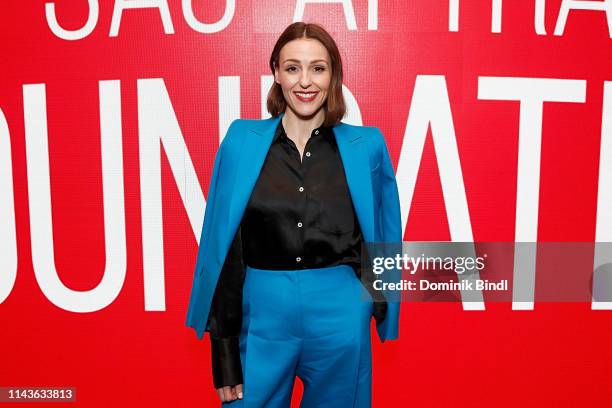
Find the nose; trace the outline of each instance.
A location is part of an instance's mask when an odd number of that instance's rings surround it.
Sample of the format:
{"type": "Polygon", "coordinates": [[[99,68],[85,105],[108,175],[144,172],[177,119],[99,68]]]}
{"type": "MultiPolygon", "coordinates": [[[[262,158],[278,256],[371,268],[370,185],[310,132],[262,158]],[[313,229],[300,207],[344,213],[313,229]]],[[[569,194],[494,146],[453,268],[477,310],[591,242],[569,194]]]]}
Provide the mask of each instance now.
{"type": "Polygon", "coordinates": [[[300,84],[302,88],[307,89],[311,84],[310,74],[309,70],[303,70],[300,79],[300,84]]]}

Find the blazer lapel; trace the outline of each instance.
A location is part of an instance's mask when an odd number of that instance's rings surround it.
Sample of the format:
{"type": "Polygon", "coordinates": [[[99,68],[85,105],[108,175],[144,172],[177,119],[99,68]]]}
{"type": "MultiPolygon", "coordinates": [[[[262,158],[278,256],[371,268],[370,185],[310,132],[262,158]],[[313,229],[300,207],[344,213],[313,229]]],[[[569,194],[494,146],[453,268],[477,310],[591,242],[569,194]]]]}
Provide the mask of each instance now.
{"type": "Polygon", "coordinates": [[[333,128],[343,164],[346,178],[356,214],[358,218],[365,242],[375,242],[374,225],[374,213],[372,185],[369,162],[369,155],[365,144],[361,138],[360,132],[352,131],[343,122],[333,128]]]}
{"type": "MultiPolygon", "coordinates": [[[[224,236],[222,242],[227,244],[218,247],[221,252],[228,247],[233,237],[229,233],[236,230],[240,222],[272,142],[277,127],[284,113],[278,116],[259,122],[249,130],[249,134],[244,138],[238,157],[237,169],[235,175],[229,207],[228,225],[224,229],[224,236]]],[[[374,217],[372,186],[369,165],[369,155],[359,133],[350,131],[345,123],[338,123],[333,129],[341,157],[348,186],[365,241],[374,242],[374,217]]],[[[225,253],[219,253],[218,258],[221,264],[225,257],[225,253]]]]}
{"type": "MultiPolygon", "coordinates": [[[[270,147],[277,127],[283,115],[282,112],[279,116],[258,122],[254,126],[249,129],[249,133],[243,138],[243,142],[238,157],[237,168],[233,182],[232,193],[229,205],[228,225],[224,228],[225,236],[223,241],[221,241],[229,244],[218,249],[223,250],[228,247],[234,237],[229,234],[230,231],[236,231],[244,212],[270,147]]],[[[219,254],[219,259],[222,264],[225,254],[219,254]]]]}

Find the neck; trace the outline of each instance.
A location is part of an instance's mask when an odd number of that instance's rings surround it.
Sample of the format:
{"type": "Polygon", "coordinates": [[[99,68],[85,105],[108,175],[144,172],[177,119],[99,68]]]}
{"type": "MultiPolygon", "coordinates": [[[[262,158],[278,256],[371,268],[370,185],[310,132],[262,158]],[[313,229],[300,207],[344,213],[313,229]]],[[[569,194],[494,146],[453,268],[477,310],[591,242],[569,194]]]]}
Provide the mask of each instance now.
{"type": "Polygon", "coordinates": [[[299,116],[289,108],[287,108],[283,116],[282,121],[283,126],[288,137],[295,141],[296,139],[302,141],[308,140],[313,130],[319,127],[323,124],[325,117],[325,113],[323,108],[319,109],[316,113],[309,117],[299,116]]]}

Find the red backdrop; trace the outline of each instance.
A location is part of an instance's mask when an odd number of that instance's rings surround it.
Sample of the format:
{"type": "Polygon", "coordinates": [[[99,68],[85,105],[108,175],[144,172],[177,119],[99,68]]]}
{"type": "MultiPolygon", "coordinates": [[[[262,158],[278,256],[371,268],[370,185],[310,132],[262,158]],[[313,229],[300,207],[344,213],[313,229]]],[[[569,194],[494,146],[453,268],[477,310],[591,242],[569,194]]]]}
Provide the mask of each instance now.
{"type": "MultiPolygon", "coordinates": [[[[56,0],[54,11],[45,12],[45,0],[4,0],[0,6],[1,53],[0,84],[0,319],[2,323],[0,386],[76,386],[78,406],[217,406],[212,384],[208,338],[201,342],[184,324],[208,185],[219,140],[231,119],[268,117],[260,106],[269,78],[268,58],[277,36],[295,17],[300,1],[220,1],[157,1],[158,7],[120,10],[121,1],[56,0]]],[[[505,1],[414,0],[407,2],[363,0],[327,4],[307,4],[297,19],[322,23],[337,41],[343,57],[347,95],[352,95],[349,122],[379,127],[384,134],[397,172],[405,226],[404,240],[509,241],[611,241],[610,158],[599,154],[612,135],[612,73],[612,36],[603,10],[578,10],[578,1],[505,1]]],[[[586,303],[536,303],[528,310],[515,310],[511,303],[487,303],[484,310],[465,311],[461,303],[406,303],[402,306],[400,339],[382,344],[374,337],[374,406],[444,407],[449,406],[606,406],[612,401],[608,377],[612,364],[611,306],[586,303]]],[[[293,399],[297,406],[301,392],[299,382],[293,399]]],[[[595,8],[612,2],[586,1],[595,8]]]]}

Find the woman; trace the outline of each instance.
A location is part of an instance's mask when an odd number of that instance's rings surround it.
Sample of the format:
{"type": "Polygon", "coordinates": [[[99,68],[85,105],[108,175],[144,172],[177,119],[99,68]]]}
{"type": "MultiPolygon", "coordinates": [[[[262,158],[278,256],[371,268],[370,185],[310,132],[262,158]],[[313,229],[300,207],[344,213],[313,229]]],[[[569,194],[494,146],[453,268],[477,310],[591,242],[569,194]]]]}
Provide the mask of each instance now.
{"type": "Polygon", "coordinates": [[[268,95],[267,106],[272,118],[265,120],[237,120],[232,123],[218,151],[213,171],[186,324],[195,328],[200,339],[205,331],[210,331],[214,385],[222,402],[231,406],[268,407],[289,407],[295,376],[299,376],[305,386],[301,407],[371,407],[371,359],[370,320],[373,315],[381,341],[398,338],[399,303],[389,302],[371,289],[371,272],[360,273],[362,242],[398,242],[402,240],[399,200],[394,173],[383,137],[377,128],[347,125],[341,121],[346,109],[342,93],[342,65],[338,48],[329,34],[320,25],[297,22],[286,28],[277,41],[270,59],[274,83],[268,95]]]}

